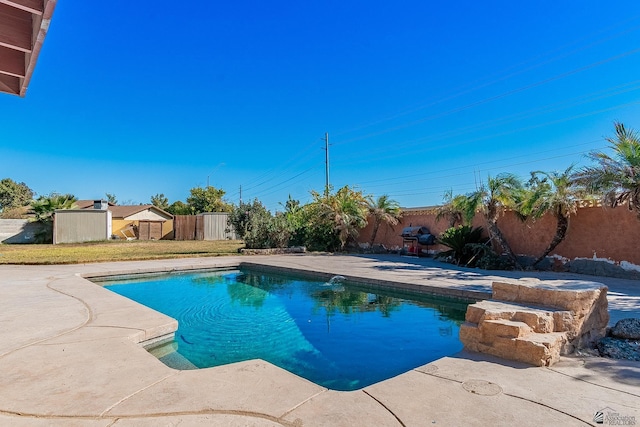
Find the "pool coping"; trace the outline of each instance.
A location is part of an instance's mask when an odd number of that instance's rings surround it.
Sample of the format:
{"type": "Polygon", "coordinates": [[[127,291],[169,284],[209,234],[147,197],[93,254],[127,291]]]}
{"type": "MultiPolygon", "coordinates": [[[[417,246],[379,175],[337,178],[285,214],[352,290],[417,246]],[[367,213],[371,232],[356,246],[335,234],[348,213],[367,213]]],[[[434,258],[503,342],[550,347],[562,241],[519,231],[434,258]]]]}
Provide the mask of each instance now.
{"type": "MultiPolygon", "coordinates": [[[[614,372],[640,372],[640,367],[631,363],[593,359],[567,358],[556,369],[534,368],[467,353],[441,359],[396,377],[351,393],[328,390],[262,361],[250,361],[197,371],[175,371],[163,365],[141,348],[139,343],[160,336],[173,326],[171,319],[141,305],[124,303],[123,298],[93,284],[87,286],[88,278],[117,274],[139,274],[144,272],[197,271],[207,268],[235,268],[242,265],[275,268],[285,265],[297,273],[310,268],[322,274],[339,274],[351,280],[359,278],[385,285],[400,283],[413,286],[424,281],[430,266],[417,268],[401,259],[345,257],[284,256],[199,259],[37,267],[0,266],[0,290],[10,297],[0,300],[3,313],[16,316],[13,330],[1,332],[9,346],[0,351],[0,369],[7,373],[0,381],[0,422],[19,421],[37,426],[41,420],[60,425],[94,423],[98,425],[135,425],[151,421],[207,423],[249,422],[255,425],[416,425],[430,417],[441,423],[495,423],[506,416],[524,425],[539,425],[541,421],[590,423],[593,412],[618,401],[620,414],[640,417],[633,405],[640,396],[640,390],[615,377],[614,372]],[[495,407],[481,395],[464,390],[465,378],[499,385],[503,391],[491,399],[501,401],[495,407]],[[558,382],[570,391],[576,388],[575,377],[590,374],[592,384],[582,383],[577,394],[557,399],[558,382]],[[530,390],[519,386],[528,377],[536,378],[530,390]],[[464,403],[476,408],[489,405],[490,411],[464,410],[464,403]],[[24,304],[25,316],[17,316],[16,303],[24,304]],[[376,263],[389,263],[390,274],[384,273],[376,263]],[[594,364],[608,368],[594,375],[594,364]],[[405,274],[404,278],[393,281],[390,277],[405,274]],[[406,280],[413,273],[415,283],[406,280]]],[[[455,284],[448,278],[450,286],[440,285],[457,295],[480,291],[455,284]]],[[[431,277],[441,276],[443,271],[431,271],[431,277]]],[[[457,278],[463,280],[467,272],[457,278]]]]}

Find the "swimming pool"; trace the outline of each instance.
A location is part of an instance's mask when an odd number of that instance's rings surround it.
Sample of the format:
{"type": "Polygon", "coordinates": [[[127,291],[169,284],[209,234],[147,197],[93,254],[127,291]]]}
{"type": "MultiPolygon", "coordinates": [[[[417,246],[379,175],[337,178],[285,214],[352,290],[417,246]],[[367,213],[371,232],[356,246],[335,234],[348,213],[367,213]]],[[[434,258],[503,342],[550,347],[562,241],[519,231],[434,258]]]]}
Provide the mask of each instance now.
{"type": "Polygon", "coordinates": [[[101,282],[108,289],[177,319],[179,324],[174,341],[154,352],[159,359],[175,368],[203,368],[260,358],[325,387],[336,390],[355,390],[397,375],[463,349],[457,335],[469,301],[427,296],[422,294],[401,292],[335,280],[327,282],[281,274],[275,274],[243,269],[239,270],[167,275],[101,282]]]}

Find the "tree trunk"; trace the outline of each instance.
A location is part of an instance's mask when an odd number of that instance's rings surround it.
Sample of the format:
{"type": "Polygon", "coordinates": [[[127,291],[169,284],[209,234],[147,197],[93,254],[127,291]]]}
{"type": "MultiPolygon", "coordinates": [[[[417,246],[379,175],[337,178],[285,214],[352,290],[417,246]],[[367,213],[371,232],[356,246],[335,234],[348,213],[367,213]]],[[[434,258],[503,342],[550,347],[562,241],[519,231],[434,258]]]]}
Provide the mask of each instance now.
{"type": "Polygon", "coordinates": [[[559,211],[553,213],[556,218],[557,223],[556,230],[555,234],[552,240],[542,255],[541,255],[534,261],[533,266],[535,266],[540,262],[563,241],[567,233],[568,227],[569,218],[565,216],[559,211]]]}
{"type": "Polygon", "coordinates": [[[374,243],[381,221],[377,219],[376,219],[373,226],[372,235],[370,243],[371,248],[372,247],[374,243]]]}
{"type": "Polygon", "coordinates": [[[508,257],[514,264],[517,269],[521,269],[520,265],[515,254],[510,247],[506,239],[499,228],[497,222],[497,208],[490,209],[486,217],[488,225],[488,230],[492,238],[495,239],[498,244],[507,255],[508,257]]]}

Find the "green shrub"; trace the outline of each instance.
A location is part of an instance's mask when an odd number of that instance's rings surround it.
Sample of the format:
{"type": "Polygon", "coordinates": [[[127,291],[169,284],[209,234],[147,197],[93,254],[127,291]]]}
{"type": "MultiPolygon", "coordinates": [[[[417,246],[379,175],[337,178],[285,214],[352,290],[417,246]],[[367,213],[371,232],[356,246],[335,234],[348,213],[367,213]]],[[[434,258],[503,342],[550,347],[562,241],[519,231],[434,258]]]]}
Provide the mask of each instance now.
{"type": "Polygon", "coordinates": [[[437,242],[451,249],[441,252],[435,256],[438,258],[449,258],[457,265],[472,266],[477,259],[473,244],[483,244],[488,241],[483,235],[483,231],[482,227],[475,227],[464,225],[456,227],[452,227],[444,231],[437,240],[437,242]]]}
{"type": "Polygon", "coordinates": [[[294,230],[286,215],[278,212],[275,216],[271,217],[267,225],[268,241],[269,247],[276,248],[286,248],[289,244],[294,230]]]}
{"type": "Polygon", "coordinates": [[[234,229],[238,238],[244,240],[247,248],[252,249],[262,249],[270,247],[270,223],[272,219],[271,213],[264,207],[261,202],[256,199],[251,203],[241,203],[237,206],[234,206],[228,218],[228,225],[234,229]]]}
{"type": "Polygon", "coordinates": [[[507,259],[502,257],[495,252],[490,245],[482,243],[480,244],[468,244],[469,248],[473,251],[474,257],[469,262],[469,264],[482,269],[491,270],[505,270],[513,268],[513,264],[507,259]]]}

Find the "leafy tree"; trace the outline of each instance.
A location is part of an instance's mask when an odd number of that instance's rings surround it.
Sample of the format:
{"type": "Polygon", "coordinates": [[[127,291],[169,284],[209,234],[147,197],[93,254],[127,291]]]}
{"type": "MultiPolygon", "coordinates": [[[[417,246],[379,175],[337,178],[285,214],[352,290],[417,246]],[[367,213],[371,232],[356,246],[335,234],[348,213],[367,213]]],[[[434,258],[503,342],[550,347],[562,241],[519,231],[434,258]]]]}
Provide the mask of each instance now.
{"type": "Polygon", "coordinates": [[[53,243],[53,218],[55,210],[66,209],[72,209],[76,207],[76,197],[70,194],[66,194],[62,195],[54,193],[48,196],[42,196],[32,203],[32,209],[35,214],[36,221],[43,225],[42,229],[43,230],[36,235],[36,241],[39,243],[53,243]]]}
{"type": "Polygon", "coordinates": [[[532,172],[532,177],[529,183],[531,189],[530,196],[525,200],[523,213],[535,220],[541,217],[548,212],[556,218],[556,231],[551,241],[544,251],[534,262],[534,266],[540,262],[564,240],[569,226],[569,217],[577,212],[577,202],[584,193],[576,184],[573,178],[573,164],[563,172],[548,172],[538,171],[532,172]]]}
{"type": "Polygon", "coordinates": [[[151,196],[150,200],[151,204],[157,207],[166,211],[169,209],[169,205],[168,198],[163,195],[165,194],[161,193],[151,196]]]}
{"type": "Polygon", "coordinates": [[[305,224],[304,217],[304,209],[298,200],[292,199],[290,195],[289,195],[288,199],[284,206],[285,210],[282,214],[286,221],[287,228],[290,233],[289,238],[289,242],[294,245],[304,245],[305,224]]]}
{"type": "Polygon", "coordinates": [[[4,211],[13,209],[28,205],[34,196],[34,192],[23,182],[18,183],[9,178],[0,179],[0,211],[4,211]]]}
{"type": "Polygon", "coordinates": [[[105,193],[106,198],[109,203],[117,204],[118,202],[116,197],[115,194],[111,193],[105,193]]]}
{"type": "Polygon", "coordinates": [[[482,186],[475,192],[470,194],[466,204],[467,210],[467,214],[472,211],[475,212],[478,208],[482,212],[487,222],[490,238],[499,245],[516,267],[520,266],[519,265],[517,258],[500,229],[499,230],[498,221],[499,215],[503,209],[515,207],[522,201],[523,193],[523,186],[520,180],[514,175],[505,173],[494,177],[489,177],[486,186],[482,186]]]}
{"type": "MultiPolygon", "coordinates": [[[[253,205],[249,203],[240,202],[239,206],[234,206],[228,217],[227,223],[229,227],[232,227],[237,237],[242,240],[248,232],[250,225],[250,211],[253,205]]],[[[253,201],[256,203],[257,199],[253,201]]]]}
{"type": "Polygon", "coordinates": [[[287,222],[285,215],[281,213],[273,216],[257,198],[251,203],[241,203],[237,206],[234,206],[228,218],[228,225],[234,229],[239,238],[244,240],[247,248],[254,249],[260,249],[278,247],[287,247],[291,231],[287,222]]]}
{"type": "Polygon", "coordinates": [[[200,187],[195,187],[190,190],[190,195],[187,199],[187,204],[189,205],[192,214],[197,214],[207,212],[231,212],[232,206],[223,200],[223,196],[225,195],[225,191],[221,189],[217,189],[211,185],[204,188],[200,187]]]}
{"type": "MultiPolygon", "coordinates": [[[[300,213],[300,219],[302,226],[298,234],[303,244],[311,251],[334,251],[340,248],[340,241],[334,227],[334,223],[325,214],[326,211],[319,198],[303,206],[300,213]]],[[[313,197],[318,197],[320,194],[312,192],[313,197]]]]}
{"type": "Polygon", "coordinates": [[[0,219],[23,219],[28,218],[29,210],[29,206],[21,206],[23,207],[8,208],[0,212],[0,219]]]}
{"type": "Polygon", "coordinates": [[[168,207],[167,207],[166,211],[172,214],[173,215],[188,215],[192,214],[191,209],[188,205],[181,201],[177,201],[173,203],[168,207]]]}
{"type": "Polygon", "coordinates": [[[278,212],[273,216],[272,216],[268,224],[268,231],[269,247],[284,248],[288,246],[294,233],[297,231],[287,217],[285,213],[278,212]]]}
{"type": "Polygon", "coordinates": [[[390,225],[393,230],[393,225],[397,225],[401,216],[401,210],[397,201],[390,199],[388,195],[381,195],[376,201],[368,200],[369,206],[368,205],[369,213],[373,218],[374,222],[370,244],[373,246],[379,227],[383,222],[390,225]]]}
{"type": "Polygon", "coordinates": [[[575,175],[577,183],[583,186],[589,193],[602,195],[604,203],[609,206],[614,207],[627,203],[629,210],[635,210],[640,220],[640,139],[637,132],[626,129],[622,123],[616,122],[615,126],[616,138],[607,138],[613,153],[610,155],[606,153],[597,151],[592,152],[587,156],[597,164],[584,168],[575,175]]]}

